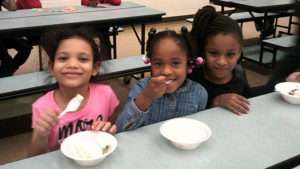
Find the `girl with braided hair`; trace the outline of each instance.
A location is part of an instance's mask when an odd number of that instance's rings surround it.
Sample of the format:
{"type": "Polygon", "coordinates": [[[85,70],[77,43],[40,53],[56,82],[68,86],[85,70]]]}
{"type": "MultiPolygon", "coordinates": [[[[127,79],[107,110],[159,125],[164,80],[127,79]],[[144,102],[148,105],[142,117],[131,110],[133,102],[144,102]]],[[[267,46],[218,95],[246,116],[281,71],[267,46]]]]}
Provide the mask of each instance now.
{"type": "Polygon", "coordinates": [[[147,57],[151,63],[152,77],[147,77],[138,81],[130,92],[128,98],[128,100],[124,108],[116,120],[117,132],[136,129],[136,128],[158,122],[169,119],[191,114],[205,109],[207,101],[207,93],[204,87],[186,78],[187,71],[191,71],[190,69],[200,64],[201,60],[200,58],[196,58],[196,47],[191,36],[188,32],[186,27],[183,27],[180,34],[173,31],[163,31],[156,34],[156,30],[152,28],[149,33],[149,38],[147,42],[147,57]]]}
{"type": "Polygon", "coordinates": [[[223,107],[239,115],[242,113],[248,113],[250,103],[246,98],[252,97],[271,92],[263,86],[255,87],[250,88],[243,69],[239,63],[242,57],[243,39],[241,30],[237,23],[237,22],[226,16],[217,13],[214,7],[210,6],[206,6],[201,9],[199,9],[195,16],[191,32],[197,42],[200,56],[205,58],[204,66],[196,70],[188,77],[204,86],[208,93],[208,102],[207,107],[223,107]]]}
{"type": "MultiPolygon", "coordinates": [[[[242,113],[248,113],[250,103],[246,98],[254,97],[274,91],[274,83],[269,82],[267,85],[254,87],[250,88],[244,71],[242,67],[239,63],[242,59],[243,39],[241,30],[237,23],[237,22],[226,16],[217,13],[214,7],[210,6],[206,6],[201,9],[199,9],[195,16],[192,28],[191,33],[195,39],[198,46],[199,55],[205,59],[205,61],[202,67],[193,71],[194,72],[187,77],[199,83],[205,87],[208,93],[208,100],[207,107],[223,107],[239,115],[242,113]]],[[[294,72],[285,79],[287,81],[297,81],[297,77],[299,80],[299,72],[294,72]]],[[[275,76],[280,73],[284,72],[277,71],[275,76]]]]}
{"type": "Polygon", "coordinates": [[[197,42],[199,53],[205,60],[204,66],[194,71],[189,77],[193,80],[203,85],[208,90],[208,102],[207,107],[224,107],[239,115],[242,113],[248,113],[250,102],[245,98],[251,95],[249,86],[247,80],[238,75],[238,71],[235,70],[236,64],[241,60],[243,38],[241,30],[237,23],[230,18],[217,13],[214,7],[210,6],[206,6],[201,9],[199,9],[195,16],[191,32],[197,42]]]}

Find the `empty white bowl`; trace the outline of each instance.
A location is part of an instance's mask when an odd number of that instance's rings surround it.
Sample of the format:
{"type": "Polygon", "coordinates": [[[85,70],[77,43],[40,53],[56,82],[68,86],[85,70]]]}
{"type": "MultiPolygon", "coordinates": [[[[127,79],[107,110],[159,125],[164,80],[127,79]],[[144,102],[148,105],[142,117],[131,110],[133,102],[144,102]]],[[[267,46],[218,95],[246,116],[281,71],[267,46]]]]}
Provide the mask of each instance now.
{"type": "Polygon", "coordinates": [[[85,131],[77,133],[76,133],[66,138],[61,145],[61,150],[63,154],[69,158],[73,159],[75,162],[81,166],[93,166],[98,164],[103,161],[106,157],[114,151],[117,146],[117,141],[114,136],[108,133],[99,131],[98,132],[94,131],[85,131]],[[106,144],[108,148],[105,150],[104,149],[106,146],[106,144]]]}
{"type": "Polygon", "coordinates": [[[292,82],[283,82],[281,83],[280,83],[275,86],[275,90],[280,93],[283,99],[287,102],[291,104],[300,104],[300,96],[297,96],[291,95],[288,93],[295,89],[300,89],[300,83],[292,82]]]}
{"type": "Polygon", "coordinates": [[[173,145],[178,148],[186,150],[191,150],[197,148],[200,144],[208,139],[211,135],[211,131],[209,127],[205,124],[204,123],[197,120],[186,118],[176,118],[167,121],[161,125],[160,130],[161,134],[167,139],[170,140],[173,145]]]}

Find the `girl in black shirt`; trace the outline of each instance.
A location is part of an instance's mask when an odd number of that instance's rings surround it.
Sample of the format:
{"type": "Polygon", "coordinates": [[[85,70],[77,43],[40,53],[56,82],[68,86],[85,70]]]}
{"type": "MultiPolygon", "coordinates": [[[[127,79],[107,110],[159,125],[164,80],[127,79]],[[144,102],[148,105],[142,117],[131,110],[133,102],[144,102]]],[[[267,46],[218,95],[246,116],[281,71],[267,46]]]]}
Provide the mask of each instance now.
{"type": "MultiPolygon", "coordinates": [[[[247,81],[244,70],[239,63],[241,59],[243,38],[241,30],[237,22],[226,16],[217,13],[214,7],[210,6],[206,6],[196,12],[191,32],[197,42],[200,56],[205,58],[204,66],[198,69],[193,70],[192,74],[188,75],[189,78],[199,83],[205,87],[208,93],[208,102],[207,107],[224,107],[239,115],[242,113],[248,113],[250,102],[245,98],[248,98],[264,94],[274,91],[274,83],[269,83],[264,86],[254,87],[250,88],[247,81]]],[[[296,76],[294,73],[292,76],[296,76]]]]}

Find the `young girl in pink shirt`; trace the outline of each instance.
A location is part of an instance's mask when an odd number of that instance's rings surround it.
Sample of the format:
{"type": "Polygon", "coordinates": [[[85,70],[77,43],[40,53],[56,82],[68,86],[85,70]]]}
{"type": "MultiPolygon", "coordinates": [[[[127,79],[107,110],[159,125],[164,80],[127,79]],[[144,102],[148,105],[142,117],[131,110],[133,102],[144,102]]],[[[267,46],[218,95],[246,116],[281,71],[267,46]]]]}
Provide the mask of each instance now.
{"type": "Polygon", "coordinates": [[[49,92],[37,100],[32,106],[32,124],[33,132],[29,155],[31,156],[40,154],[59,149],[62,140],[74,133],[87,130],[102,131],[108,132],[112,134],[116,133],[116,126],[107,121],[113,113],[119,102],[115,94],[110,86],[90,83],[91,77],[97,75],[100,67],[100,58],[99,47],[95,41],[94,37],[96,37],[89,28],[71,27],[54,28],[48,31],[42,36],[41,43],[49,57],[49,71],[51,75],[55,77],[58,83],[58,89],[49,92]],[[67,106],[68,102],[78,94],[82,95],[84,99],[79,107],[75,112],[67,113],[60,118],[59,115],[67,106]]]}

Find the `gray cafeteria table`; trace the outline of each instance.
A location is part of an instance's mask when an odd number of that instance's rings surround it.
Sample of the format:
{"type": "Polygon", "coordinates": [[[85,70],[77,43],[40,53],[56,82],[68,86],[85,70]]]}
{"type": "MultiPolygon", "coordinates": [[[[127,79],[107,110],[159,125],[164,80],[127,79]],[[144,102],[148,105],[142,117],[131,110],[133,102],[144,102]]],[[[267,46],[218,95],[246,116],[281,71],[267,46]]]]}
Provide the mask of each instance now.
{"type": "MultiPolygon", "coordinates": [[[[162,137],[159,131],[159,127],[163,122],[143,127],[132,131],[116,134],[118,145],[115,151],[100,164],[90,168],[123,169],[121,168],[140,169],[157,169],[161,168],[180,169],[197,169],[201,168],[206,169],[260,169],[265,168],[292,157],[300,153],[300,136],[299,132],[300,126],[300,105],[292,105],[284,102],[278,93],[271,93],[266,95],[261,96],[250,99],[251,103],[249,114],[240,116],[234,114],[222,108],[215,108],[193,114],[185,117],[199,120],[207,124],[212,129],[212,135],[208,140],[200,145],[197,149],[188,151],[178,149],[171,145],[170,142],[162,137]]],[[[79,166],[72,160],[65,157],[60,150],[15,162],[0,166],[1,169],[6,169],[29,168],[33,169],[50,168],[56,169],[77,168],[85,168],[79,166]]]]}
{"type": "Polygon", "coordinates": [[[116,33],[118,26],[125,25],[132,25],[136,35],[141,45],[141,53],[143,54],[145,50],[145,23],[152,22],[157,22],[162,20],[162,16],[165,15],[165,12],[146,7],[146,6],[138,4],[131,2],[122,2],[121,5],[117,6],[108,5],[108,8],[95,8],[87,6],[75,6],[78,10],[71,12],[59,12],[64,7],[46,8],[42,8],[52,10],[55,12],[36,12],[37,9],[29,9],[13,11],[0,12],[0,38],[6,38],[26,36],[38,36],[46,29],[53,26],[62,25],[86,25],[98,27],[101,26],[110,26],[114,27],[113,32],[116,33]],[[139,37],[133,25],[137,24],[141,25],[141,37],[139,37]]]}
{"type": "Polygon", "coordinates": [[[222,7],[221,12],[224,13],[224,7],[233,7],[237,9],[242,9],[240,10],[255,12],[259,13],[276,12],[286,10],[295,9],[297,5],[294,3],[297,1],[293,0],[210,0],[210,3],[212,3],[216,5],[220,5],[222,7]]]}

